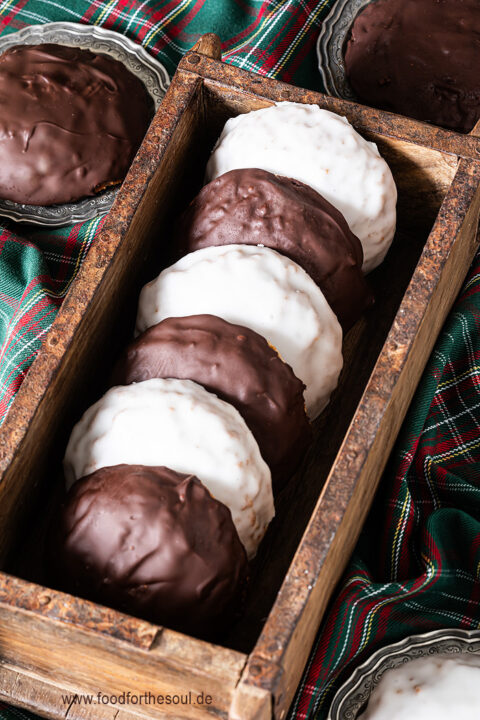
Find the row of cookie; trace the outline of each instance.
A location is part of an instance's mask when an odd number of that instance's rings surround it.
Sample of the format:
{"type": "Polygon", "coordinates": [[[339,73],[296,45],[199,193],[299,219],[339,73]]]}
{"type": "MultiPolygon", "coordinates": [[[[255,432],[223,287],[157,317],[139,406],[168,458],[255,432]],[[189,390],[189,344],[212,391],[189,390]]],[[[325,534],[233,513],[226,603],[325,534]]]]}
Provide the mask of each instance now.
{"type": "Polygon", "coordinates": [[[325,407],[337,382],[342,364],[340,323],[346,331],[374,300],[362,273],[380,264],[392,240],[396,222],[396,187],[390,170],[374,145],[363,139],[345,119],[317,107],[282,102],[277,105],[228,120],[207,166],[207,179],[213,177],[192,202],[178,224],[173,240],[181,259],[145,287],[141,293],[137,321],[137,334],[170,317],[210,314],[249,328],[263,336],[306,386],[305,399],[309,419],[314,420],[325,407]],[[362,241],[352,232],[339,208],[344,208],[362,241]],[[247,167],[254,160],[259,167],[247,167]],[[331,196],[333,205],[323,195],[331,196]]]}
{"type": "MultiPolygon", "coordinates": [[[[141,293],[137,321],[138,336],[114,372],[116,386],[87,411],[72,433],[64,461],[69,484],[94,473],[74,486],[65,516],[62,543],[67,558],[71,555],[84,560],[70,565],[74,580],[89,575],[81,584],[91,587],[89,594],[163,622],[172,618],[158,585],[166,573],[171,580],[171,557],[178,557],[178,532],[171,531],[176,540],[176,554],[168,550],[169,570],[159,558],[171,544],[165,540],[165,527],[186,530],[171,508],[187,502],[176,494],[163,521],[162,554],[158,544],[159,516],[147,511],[149,499],[139,488],[165,482],[165,474],[192,473],[199,477],[215,499],[229,508],[235,527],[249,557],[253,556],[274,513],[270,467],[277,488],[294,469],[309,442],[310,430],[303,402],[303,386],[309,418],[314,419],[327,403],[342,367],[342,329],[324,294],[347,328],[372,300],[361,271],[363,250],[339,211],[299,180],[275,176],[263,169],[231,170],[204,188],[179,223],[177,244],[189,253],[147,285],[141,293]],[[142,512],[127,513],[131,498],[117,488],[136,487],[132,502],[142,494],[142,512]],[[154,545],[138,537],[140,525],[156,538],[154,545]],[[95,551],[106,528],[115,530],[100,551],[95,551]],[[173,470],[149,470],[145,466],[167,466],[173,470]]],[[[195,584],[197,602],[212,613],[213,587],[228,586],[228,599],[244,577],[244,557],[238,551],[230,553],[230,565],[214,566],[220,553],[212,551],[212,531],[224,548],[233,546],[222,538],[228,523],[196,526],[190,511],[194,541],[183,542],[185,573],[191,566],[196,542],[211,550],[201,554],[210,590],[204,598],[195,584]]],[[[318,132],[322,122],[340,121],[346,133],[339,146],[348,146],[347,138],[354,138],[356,164],[361,166],[359,143],[364,161],[378,171],[387,185],[392,175],[374,147],[359,137],[346,121],[316,108],[307,108],[307,126],[318,132]]],[[[305,107],[287,104],[269,109],[280,128],[297,113],[297,123],[306,133],[305,107]]],[[[370,251],[379,238],[370,216],[365,237],[370,251]]],[[[208,166],[221,165],[224,132],[208,166]]],[[[175,583],[185,592],[186,581],[181,572],[175,583]]],[[[179,475],[179,485],[198,481],[179,475]]],[[[386,225],[380,206],[377,226],[386,225]]],[[[266,111],[244,116],[245,123],[266,111]]],[[[216,598],[217,612],[226,605],[216,598]]]]}

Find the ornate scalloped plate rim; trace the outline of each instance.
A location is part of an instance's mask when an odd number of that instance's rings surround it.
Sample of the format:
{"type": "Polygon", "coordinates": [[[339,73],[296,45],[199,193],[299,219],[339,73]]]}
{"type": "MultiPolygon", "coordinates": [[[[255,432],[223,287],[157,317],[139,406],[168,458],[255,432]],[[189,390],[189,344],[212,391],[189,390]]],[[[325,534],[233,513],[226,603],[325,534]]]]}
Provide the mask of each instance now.
{"type": "MultiPolygon", "coordinates": [[[[117,59],[125,64],[128,58],[142,65],[142,71],[129,66],[130,71],[137,75],[144,83],[157,109],[170,83],[170,78],[164,66],[154,58],[140,45],[120,34],[98,26],[69,22],[54,22],[38,25],[31,25],[17,32],[0,37],[0,54],[9,48],[19,44],[29,44],[51,42],[59,42],[116,56],[111,50],[121,50],[126,57],[117,59]],[[105,45],[100,50],[95,47],[95,42],[101,42],[105,45]],[[145,76],[149,77],[148,84],[145,76]]],[[[109,212],[119,187],[102,192],[100,195],[67,204],[48,207],[18,204],[7,200],[0,199],[0,216],[19,222],[50,227],[58,227],[93,219],[109,212]]]]}
{"type": "Polygon", "coordinates": [[[328,713],[327,720],[355,720],[359,711],[363,709],[372,691],[379,681],[384,672],[391,668],[386,668],[378,675],[382,665],[393,659],[407,655],[407,661],[436,653],[445,655],[447,651],[435,648],[449,642],[463,644],[466,649],[456,650],[465,654],[480,654],[480,630],[445,629],[407,637],[403,640],[379,649],[357,668],[347,680],[339,689],[335,695],[328,713]],[[370,685],[369,689],[364,688],[364,693],[360,700],[355,701],[355,696],[360,694],[361,685],[368,681],[370,685]]]}
{"type": "Polygon", "coordinates": [[[355,18],[364,7],[373,0],[338,0],[333,6],[330,12],[323,22],[316,46],[319,71],[327,94],[348,100],[357,101],[356,96],[347,81],[343,59],[343,54],[339,46],[343,46],[344,41],[355,18]],[[330,45],[333,41],[334,31],[338,54],[337,62],[332,58],[330,45]],[[332,63],[336,66],[336,74],[332,70],[332,63]],[[338,77],[340,77],[341,87],[338,87],[338,77]]]}

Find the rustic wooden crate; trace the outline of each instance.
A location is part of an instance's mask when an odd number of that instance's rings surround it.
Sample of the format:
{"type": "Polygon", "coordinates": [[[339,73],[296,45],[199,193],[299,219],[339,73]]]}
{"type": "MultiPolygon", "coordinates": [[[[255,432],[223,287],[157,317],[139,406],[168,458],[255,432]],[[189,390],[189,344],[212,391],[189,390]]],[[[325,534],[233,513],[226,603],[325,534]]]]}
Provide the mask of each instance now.
{"type": "Polygon", "coordinates": [[[474,255],[480,204],[480,142],[473,136],[463,136],[264,78],[222,64],[216,36],[205,36],[182,62],[107,219],[24,382],[0,432],[0,555],[4,572],[0,573],[0,697],[53,718],[129,720],[136,718],[282,718],[286,714],[326,606],[354,546],[401,423],[434,342],[474,255]],[[243,617],[216,646],[47,588],[42,560],[45,531],[61,484],[60,464],[69,430],[82,411],[104,391],[114,357],[131,334],[139,287],[170,262],[169,223],[201,186],[206,158],[227,117],[282,100],[312,103],[345,115],[364,136],[375,141],[392,168],[399,190],[399,231],[385,263],[370,276],[377,297],[376,307],[351,330],[344,341],[345,370],[329,407],[315,425],[315,441],[299,472],[278,499],[276,516],[253,567],[251,588],[243,617]],[[212,695],[211,705],[67,705],[61,695],[100,692],[107,694],[135,693],[212,695]]]}

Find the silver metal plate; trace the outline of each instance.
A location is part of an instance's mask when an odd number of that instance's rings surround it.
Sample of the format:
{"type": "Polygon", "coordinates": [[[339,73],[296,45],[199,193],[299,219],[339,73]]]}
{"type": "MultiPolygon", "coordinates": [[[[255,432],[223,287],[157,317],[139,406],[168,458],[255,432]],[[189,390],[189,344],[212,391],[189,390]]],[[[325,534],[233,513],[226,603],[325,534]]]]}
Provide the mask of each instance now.
{"type": "Polygon", "coordinates": [[[352,675],[338,691],[332,703],[327,720],[355,720],[366,705],[374,688],[378,685],[384,673],[389,670],[401,666],[410,661],[421,657],[439,655],[445,656],[462,654],[467,656],[478,655],[480,664],[480,630],[474,630],[470,631],[449,629],[435,631],[421,635],[411,636],[397,643],[384,647],[372,655],[368,660],[358,667],[352,675]]]}
{"type": "MultiPolygon", "coordinates": [[[[56,22],[40,25],[29,26],[20,31],[0,37],[0,54],[13,46],[22,45],[52,43],[76,47],[111,56],[123,64],[143,82],[154,103],[156,111],[170,83],[168,74],[163,65],[148,54],[144,48],[120,34],[100,27],[66,22],[56,22]]],[[[0,215],[16,221],[52,227],[59,227],[91,219],[106,214],[111,208],[118,188],[106,190],[96,196],[83,199],[74,203],[48,206],[33,206],[0,199],[0,215]]]]}
{"type": "Polygon", "coordinates": [[[356,96],[349,84],[346,76],[344,60],[344,46],[351,26],[355,18],[362,9],[372,1],[370,0],[338,0],[323,23],[321,31],[317,41],[317,54],[320,72],[327,94],[352,101],[358,101],[356,96]]]}

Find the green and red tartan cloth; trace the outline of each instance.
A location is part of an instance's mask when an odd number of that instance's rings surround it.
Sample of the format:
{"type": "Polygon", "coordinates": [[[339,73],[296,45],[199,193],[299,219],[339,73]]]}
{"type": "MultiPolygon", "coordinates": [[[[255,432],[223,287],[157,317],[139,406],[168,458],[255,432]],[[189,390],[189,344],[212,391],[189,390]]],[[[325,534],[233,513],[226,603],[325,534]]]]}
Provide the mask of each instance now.
{"type": "MultiPolygon", "coordinates": [[[[360,540],[322,626],[291,709],[290,718],[325,718],[335,690],[359,663],[379,647],[413,634],[444,627],[479,628],[480,620],[480,259],[478,255],[439,339],[413,401],[360,540]]],[[[193,0],[163,1],[115,0],[101,1],[69,0],[66,7],[56,0],[0,0],[0,33],[11,33],[28,25],[62,20],[101,25],[133,38],[159,59],[172,75],[182,54],[205,32],[215,31],[222,39],[224,60],[237,66],[312,89],[323,90],[316,62],[315,45],[321,23],[335,1],[287,0],[193,0]]],[[[0,220],[0,421],[3,419],[91,244],[95,242],[102,220],[94,220],[57,230],[41,230],[0,220]]],[[[34,718],[30,713],[0,705],[0,720],[34,718]]]]}

